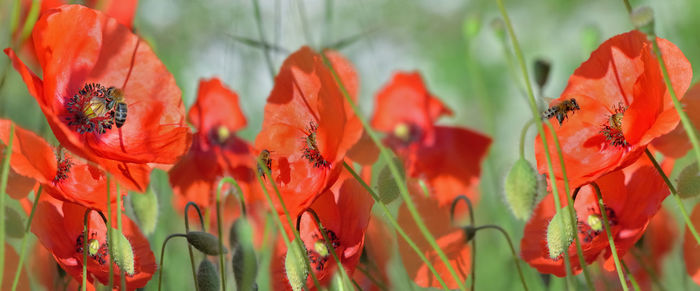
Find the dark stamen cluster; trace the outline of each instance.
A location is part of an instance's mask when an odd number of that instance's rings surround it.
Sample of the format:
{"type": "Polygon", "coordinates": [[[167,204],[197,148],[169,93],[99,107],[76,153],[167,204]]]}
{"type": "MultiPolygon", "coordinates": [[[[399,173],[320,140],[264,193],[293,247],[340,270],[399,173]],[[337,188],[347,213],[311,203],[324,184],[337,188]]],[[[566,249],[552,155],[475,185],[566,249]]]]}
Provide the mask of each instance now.
{"type": "Polygon", "coordinates": [[[604,124],[603,122],[602,128],[600,132],[606,139],[610,145],[620,147],[624,147],[628,145],[628,143],[625,138],[622,131],[622,119],[627,108],[621,103],[616,107],[614,108],[614,112],[604,124]]]}
{"type": "MultiPolygon", "coordinates": [[[[88,254],[92,259],[96,260],[99,264],[104,265],[106,262],[106,258],[108,254],[108,246],[106,242],[101,244],[99,242],[97,239],[97,232],[92,232],[89,237],[87,244],[88,250],[88,254]],[[94,244],[98,244],[100,246],[94,249],[94,244]]],[[[84,240],[84,231],[76,239],[76,252],[82,256],[83,252],[84,240]]]]}
{"type": "Polygon", "coordinates": [[[329,167],[330,163],[324,159],[319,150],[317,144],[316,137],[316,133],[318,128],[316,124],[312,122],[310,122],[306,130],[304,139],[303,157],[313,164],[314,167],[320,168],[329,167]]]}
{"type": "Polygon", "coordinates": [[[57,171],[53,181],[54,184],[58,183],[66,179],[67,179],[69,173],[72,166],[72,160],[67,156],[62,157],[64,158],[59,157],[57,163],[57,171]]]}
{"type": "MultiPolygon", "coordinates": [[[[329,259],[330,255],[322,256],[313,249],[307,249],[307,255],[311,264],[318,271],[322,271],[325,267],[325,265],[329,259]]],[[[331,246],[332,246],[333,250],[328,251],[334,251],[340,246],[340,242],[337,236],[333,231],[329,230],[325,230],[329,240],[331,246]]],[[[317,242],[326,243],[322,235],[315,233],[311,237],[317,242]]]]}
{"type": "MultiPolygon", "coordinates": [[[[589,225],[586,221],[578,221],[577,225],[578,231],[583,243],[590,243],[600,234],[605,231],[604,227],[600,229],[595,229],[589,225]]],[[[610,228],[618,224],[618,220],[615,213],[613,209],[606,206],[606,214],[610,228]]],[[[588,209],[589,215],[594,215],[598,217],[602,220],[600,213],[596,208],[591,207],[588,209]]]]}
{"type": "Polygon", "coordinates": [[[74,95],[68,99],[65,106],[69,114],[65,119],[68,125],[74,128],[78,133],[82,134],[88,132],[95,132],[99,134],[105,133],[107,129],[111,129],[114,122],[114,115],[113,102],[108,93],[108,89],[101,85],[96,83],[88,83],[74,95]]]}

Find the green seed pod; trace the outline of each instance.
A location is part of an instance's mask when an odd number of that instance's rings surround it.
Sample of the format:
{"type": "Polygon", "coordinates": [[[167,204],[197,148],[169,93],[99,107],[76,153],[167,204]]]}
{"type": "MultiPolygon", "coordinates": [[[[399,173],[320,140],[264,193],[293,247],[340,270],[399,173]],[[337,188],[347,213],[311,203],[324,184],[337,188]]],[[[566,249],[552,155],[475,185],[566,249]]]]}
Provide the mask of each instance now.
{"type": "Polygon", "coordinates": [[[551,64],[549,61],[542,59],[536,59],[534,65],[534,73],[536,82],[539,87],[542,88],[545,86],[548,80],[549,75],[551,68],[551,64]]]}
{"type": "MultiPolygon", "coordinates": [[[[219,242],[216,236],[206,232],[196,231],[191,231],[186,234],[188,243],[200,251],[208,255],[219,255],[219,242]]],[[[226,248],[223,248],[223,253],[227,253],[226,248]]]]}
{"type": "Polygon", "coordinates": [[[230,230],[229,241],[232,252],[232,262],[233,272],[236,282],[237,290],[252,290],[257,288],[255,281],[258,267],[256,256],[252,241],[252,228],[245,217],[241,217],[235,221],[230,230]]]}
{"type": "Polygon", "coordinates": [[[302,290],[306,283],[307,276],[309,275],[309,271],[305,261],[306,249],[300,241],[294,239],[291,243],[285,258],[285,269],[288,281],[294,291],[298,291],[302,290]]]}
{"type": "MultiPolygon", "coordinates": [[[[110,249],[111,256],[114,261],[120,269],[129,275],[133,275],[135,271],[134,262],[134,255],[132,247],[128,239],[124,235],[124,234],[116,229],[111,228],[111,235],[112,245],[110,249]]],[[[91,253],[93,249],[92,242],[89,246],[91,253]]]]}
{"type": "Polygon", "coordinates": [[[700,173],[698,172],[698,168],[697,163],[693,163],[682,170],[678,177],[677,182],[677,189],[678,195],[682,198],[690,198],[698,196],[700,193],[700,173]]]}
{"type": "Polygon", "coordinates": [[[528,219],[533,209],[538,193],[538,176],[536,172],[529,162],[523,158],[520,158],[512,167],[506,178],[504,188],[506,201],[514,215],[517,219],[524,220],[528,219]]]}
{"type": "Polygon", "coordinates": [[[218,274],[215,265],[206,258],[202,260],[198,267],[197,274],[197,286],[200,291],[220,291],[220,286],[218,274]]]}
{"type": "Polygon", "coordinates": [[[574,212],[574,218],[573,225],[569,218],[570,212],[568,207],[562,207],[555,215],[549,223],[547,230],[547,245],[550,258],[555,259],[566,252],[573,241],[576,234],[577,219],[574,212]]]}
{"type": "Polygon", "coordinates": [[[129,197],[135,215],[139,223],[144,234],[149,235],[155,230],[159,213],[157,196],[150,186],[144,194],[130,194],[129,197]]]}
{"type": "Polygon", "coordinates": [[[645,33],[650,36],[654,35],[654,19],[653,10],[648,6],[641,6],[634,9],[630,14],[630,19],[632,24],[639,30],[645,33]]]}

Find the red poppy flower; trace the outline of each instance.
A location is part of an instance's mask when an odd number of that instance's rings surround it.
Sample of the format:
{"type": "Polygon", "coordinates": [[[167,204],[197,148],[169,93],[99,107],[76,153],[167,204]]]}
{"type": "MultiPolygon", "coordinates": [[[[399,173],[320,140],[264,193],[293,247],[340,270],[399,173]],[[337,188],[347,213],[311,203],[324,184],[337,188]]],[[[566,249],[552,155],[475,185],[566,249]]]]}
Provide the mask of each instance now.
{"type": "MultiPolygon", "coordinates": [[[[435,239],[438,245],[446,255],[452,268],[456,271],[460,281],[464,282],[470,273],[471,267],[471,251],[464,232],[461,228],[455,227],[450,220],[450,205],[440,205],[438,200],[424,195],[413,195],[413,200],[421,217],[435,239]]],[[[454,278],[432,247],[424,237],[409,212],[405,204],[399,208],[398,221],[406,233],[414,242],[435,268],[450,289],[457,289],[458,285],[454,278]]],[[[402,239],[398,239],[399,250],[404,265],[409,276],[418,286],[425,287],[443,288],[427,266],[407,243],[402,239]]],[[[456,209],[456,213],[465,213],[459,209],[456,209]]]]}
{"type": "MultiPolygon", "coordinates": [[[[48,290],[80,290],[82,282],[78,282],[72,276],[66,276],[65,272],[56,261],[49,250],[48,250],[40,243],[36,243],[31,257],[30,266],[33,274],[39,283],[48,290]]],[[[87,290],[90,291],[95,290],[94,284],[87,282],[87,290]]]]}
{"type": "MultiPolygon", "coordinates": [[[[597,179],[596,182],[600,188],[618,254],[622,258],[644,233],[650,221],[660,208],[662,202],[669,192],[661,177],[645,158],[622,170],[617,170],[597,179]]],[[[614,266],[606,233],[602,225],[602,216],[592,185],[582,187],[573,204],[577,214],[577,234],[581,242],[585,262],[592,263],[600,254],[605,260],[605,269],[613,270],[614,266]]],[[[525,227],[524,234],[521,243],[521,258],[540,272],[553,274],[559,276],[565,276],[564,261],[560,256],[556,259],[551,258],[547,247],[546,234],[548,225],[556,211],[554,205],[552,195],[548,195],[539,204],[525,227]]],[[[572,268],[576,273],[581,270],[575,245],[571,244],[565,254],[569,256],[572,268]]],[[[561,204],[566,205],[567,200],[563,195],[561,204]]]]}
{"type": "MultiPolygon", "coordinates": [[[[685,231],[683,247],[684,256],[684,260],[686,264],[686,269],[688,273],[693,280],[696,284],[700,285],[700,245],[698,245],[688,227],[686,227],[685,231]]],[[[697,227],[700,223],[700,204],[697,204],[694,208],[691,214],[690,218],[693,224],[697,227]]]]}
{"type": "Polygon", "coordinates": [[[428,92],[419,73],[396,73],[390,83],[377,94],[375,113],[372,119],[373,127],[388,134],[385,142],[403,160],[408,176],[425,180],[442,206],[448,204],[456,197],[463,194],[468,196],[473,201],[477,198],[476,194],[481,162],[491,142],[490,138],[466,128],[440,126],[434,125],[438,118],[453,113],[441,101],[428,92]]]}
{"type": "MultiPolygon", "coordinates": [[[[560,142],[570,184],[574,187],[586,184],[611,171],[622,168],[634,162],[652,140],[671,131],[678,123],[679,119],[669,94],[666,89],[659,66],[646,35],[638,31],[632,31],[614,37],[604,42],[572,75],[566,88],[559,98],[552,105],[574,98],[581,110],[568,113],[568,118],[560,125],[554,125],[560,142]]],[[[690,64],[680,50],[670,42],[664,39],[658,38],[658,42],[668,68],[673,86],[679,97],[683,96],[689,85],[692,77],[692,72],[690,64]]],[[[563,178],[557,152],[549,130],[545,130],[554,167],[555,176],[559,179],[563,178]]],[[[539,137],[535,140],[535,152],[538,164],[538,170],[543,173],[548,171],[543,149],[539,137]]]]}
{"type": "Polygon", "coordinates": [[[174,163],[188,148],[190,141],[189,129],[184,122],[184,109],[178,88],[173,77],[145,43],[116,21],[97,11],[78,5],[67,5],[47,12],[38,20],[32,34],[35,48],[44,79],[40,79],[23,64],[11,49],[5,50],[27,85],[30,93],[37,101],[56,137],[62,145],[71,151],[99,165],[109,172],[127,188],[143,191],[148,183],[150,170],[153,166],[174,163]]]}
{"type": "MultiPolygon", "coordinates": [[[[304,46],[286,59],[281,68],[265,107],[262,129],[255,142],[256,148],[261,152],[267,150],[270,154],[269,163],[273,181],[278,185],[284,201],[292,216],[310,205],[319,194],[332,185],[342,168],[342,163],[346,153],[358,140],[362,133],[361,124],[346,101],[330,70],[324,63],[321,55],[304,46]]],[[[357,76],[351,64],[338,53],[330,51],[325,52],[349,94],[355,99],[358,88],[357,76]]],[[[281,206],[275,197],[275,206],[278,212],[282,212],[281,206]]],[[[268,187],[274,198],[274,191],[268,187]]]]}
{"type": "MultiPolygon", "coordinates": [[[[60,201],[48,196],[42,196],[36,210],[32,231],[43,245],[50,251],[60,266],[78,282],[82,281],[83,243],[83,219],[86,208],[76,204],[60,201]]],[[[145,286],[156,270],[157,266],[148,241],[138,228],[138,226],[125,215],[122,215],[123,233],[131,245],[134,255],[134,274],[126,276],[127,289],[131,290],[145,286]]],[[[111,261],[108,251],[106,238],[107,226],[99,214],[93,211],[88,220],[88,242],[90,249],[87,263],[88,281],[93,283],[96,278],[101,284],[107,284],[109,275],[109,265],[111,261]]],[[[115,265],[114,281],[117,286],[119,285],[119,268],[115,265]]],[[[113,213],[113,221],[116,221],[116,213],[113,213]]]]}
{"type": "Polygon", "coordinates": [[[392,255],[393,251],[396,246],[396,242],[391,234],[391,230],[379,216],[372,215],[369,221],[365,236],[364,250],[365,254],[362,258],[367,257],[359,262],[364,270],[363,272],[355,272],[353,279],[358,283],[362,290],[386,290],[386,286],[378,286],[377,281],[381,284],[389,284],[390,282],[387,270],[388,265],[392,255]],[[371,280],[368,275],[372,277],[371,280]]]}
{"type": "MultiPolygon", "coordinates": [[[[682,124],[680,122],[674,130],[656,139],[652,142],[652,146],[666,157],[674,159],[678,159],[686,155],[688,151],[693,147],[682,124]]],[[[683,105],[684,110],[687,114],[691,122],[697,130],[700,125],[700,83],[696,83],[686,93],[681,102],[683,105]]]]}
{"type": "MultiPolygon", "coordinates": [[[[35,189],[37,183],[42,184],[45,192],[60,200],[77,203],[87,207],[106,211],[107,201],[107,190],[106,175],[94,165],[90,164],[79,158],[74,158],[66,152],[59,150],[55,152],[49,144],[37,135],[16,125],[13,141],[13,149],[10,164],[11,173],[8,179],[8,193],[15,199],[25,197],[31,189],[35,189]]],[[[0,141],[2,141],[1,150],[9,141],[11,120],[0,120],[0,141]]],[[[112,180],[110,190],[112,202],[116,201],[116,185],[112,180]]],[[[120,191],[122,196],[126,195],[127,191],[120,191]]]]}
{"type": "MultiPolygon", "coordinates": [[[[191,201],[204,208],[214,205],[216,197],[216,192],[219,180],[224,177],[233,177],[239,184],[248,203],[252,203],[261,196],[250,193],[260,187],[250,187],[250,183],[258,184],[254,171],[257,165],[250,144],[234,135],[235,131],[242,129],[246,124],[246,119],[239,106],[238,95],[223,85],[218,78],[200,81],[197,100],[189,112],[188,120],[196,129],[190,150],[169,172],[170,182],[176,195],[174,200],[177,209],[182,210],[187,202],[191,201]]],[[[228,184],[224,190],[228,189],[228,184]]]]}
{"type": "MultiPolygon", "coordinates": [[[[4,265],[4,271],[2,275],[2,279],[0,281],[0,286],[6,286],[2,289],[9,289],[9,286],[12,286],[16,272],[19,261],[19,257],[17,253],[11,245],[5,243],[4,250],[5,248],[4,265]]],[[[29,286],[29,280],[27,271],[20,274],[20,279],[17,286],[29,286]]]]}
{"type": "MultiPolygon", "coordinates": [[[[332,246],[348,275],[352,276],[354,270],[359,261],[363,249],[365,232],[368,225],[373,200],[360,183],[348,174],[341,174],[335,184],[316,199],[310,208],[316,212],[326,232],[332,246]]],[[[311,263],[311,268],[322,285],[327,285],[337,270],[337,265],[330,251],[324,248],[327,252],[324,256],[317,248],[318,243],[324,243],[325,241],[315,221],[310,214],[303,214],[300,224],[300,235],[307,250],[307,254],[311,263]]],[[[273,285],[275,290],[292,290],[286,278],[284,263],[287,249],[282,237],[280,235],[275,250],[275,257],[272,261],[271,270],[274,281],[273,285]]],[[[314,284],[310,274],[306,281],[306,286],[313,290],[314,284]]],[[[293,238],[291,231],[286,229],[289,236],[293,238]]],[[[285,223],[285,229],[289,226],[285,223]]],[[[280,218],[285,221],[284,217],[280,218]]]]}

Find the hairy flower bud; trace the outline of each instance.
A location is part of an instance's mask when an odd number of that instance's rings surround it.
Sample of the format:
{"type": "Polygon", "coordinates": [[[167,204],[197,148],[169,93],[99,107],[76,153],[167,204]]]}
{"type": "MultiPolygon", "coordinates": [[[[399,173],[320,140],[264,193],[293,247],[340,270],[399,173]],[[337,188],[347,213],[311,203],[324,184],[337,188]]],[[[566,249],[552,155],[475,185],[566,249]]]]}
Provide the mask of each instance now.
{"type": "MultiPolygon", "coordinates": [[[[118,231],[117,229],[111,228],[112,244],[110,254],[111,252],[111,257],[120,269],[129,275],[133,275],[135,271],[134,256],[133,250],[131,245],[129,241],[122,232],[118,231]]],[[[93,247],[91,244],[89,247],[91,252],[93,247]]]]}
{"type": "Polygon", "coordinates": [[[520,158],[512,167],[506,178],[504,188],[506,201],[516,218],[523,220],[527,220],[532,212],[538,192],[538,176],[533,167],[525,159],[520,158]]]}
{"type": "Polygon", "coordinates": [[[155,230],[159,213],[157,197],[154,191],[149,187],[145,194],[130,194],[129,197],[136,217],[144,234],[149,235],[155,230]]]}
{"type": "MultiPolygon", "coordinates": [[[[191,231],[186,234],[188,243],[200,251],[208,255],[219,255],[219,243],[217,237],[209,233],[198,231],[191,231]]],[[[223,248],[223,253],[227,253],[226,248],[223,248]]]]}
{"type": "Polygon", "coordinates": [[[677,189],[678,195],[682,198],[690,198],[698,196],[700,193],[700,174],[698,171],[698,167],[697,163],[693,163],[682,170],[678,177],[677,189]]]}
{"type": "Polygon", "coordinates": [[[576,230],[577,220],[574,212],[574,218],[573,225],[569,218],[570,212],[569,207],[565,206],[557,212],[550,222],[547,228],[547,245],[550,258],[555,259],[566,252],[573,241],[576,234],[576,230]]]}
{"type": "Polygon", "coordinates": [[[305,261],[306,250],[302,243],[297,240],[291,242],[285,258],[285,269],[288,281],[294,291],[298,291],[302,290],[306,283],[307,276],[309,275],[309,271],[305,261]]]}
{"type": "Polygon", "coordinates": [[[220,290],[220,287],[218,275],[216,268],[212,262],[205,258],[206,259],[202,260],[198,267],[197,276],[197,286],[200,291],[216,291],[220,290]]]}

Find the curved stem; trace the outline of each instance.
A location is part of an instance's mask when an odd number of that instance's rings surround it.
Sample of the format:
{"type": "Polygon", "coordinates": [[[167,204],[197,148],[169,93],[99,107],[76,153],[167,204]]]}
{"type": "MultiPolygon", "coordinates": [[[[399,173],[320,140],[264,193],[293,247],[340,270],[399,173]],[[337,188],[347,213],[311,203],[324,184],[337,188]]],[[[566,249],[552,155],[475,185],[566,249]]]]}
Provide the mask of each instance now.
{"type": "Polygon", "coordinates": [[[620,282],[622,284],[623,290],[627,291],[628,289],[624,276],[623,271],[613,237],[611,232],[606,210],[604,204],[599,186],[594,181],[589,184],[592,185],[595,191],[596,197],[598,201],[599,206],[601,215],[603,220],[605,229],[608,239],[611,252],[613,257],[620,282]]]}
{"type": "Polygon", "coordinates": [[[296,229],[298,233],[300,230],[300,223],[304,213],[308,213],[312,215],[312,217],[316,223],[319,230],[324,240],[325,245],[332,255],[337,265],[341,272],[341,277],[344,282],[351,280],[340,260],[329,238],[326,230],[316,212],[311,208],[307,208],[298,215],[296,225],[296,229]]]}
{"type": "Polygon", "coordinates": [[[363,125],[363,127],[374,143],[379,149],[381,158],[386,162],[395,181],[399,189],[399,192],[408,210],[423,236],[436,253],[456,283],[460,290],[466,290],[465,284],[457,274],[454,268],[450,263],[444,252],[437,243],[434,237],[425,224],[409,194],[405,179],[394,162],[391,153],[382,143],[377,135],[371,127],[366,119],[361,117],[361,112],[349,94],[333,65],[324,53],[320,53],[324,62],[331,72],[336,83],[339,87],[341,92],[357,117],[363,125]]]}
{"type": "Polygon", "coordinates": [[[516,267],[521,280],[521,282],[525,290],[527,291],[528,289],[522,270],[520,266],[518,257],[515,251],[514,246],[510,237],[504,229],[499,226],[495,225],[484,225],[475,228],[474,231],[477,231],[483,229],[495,229],[499,231],[503,234],[507,241],[511,250],[514,261],[516,267]]]}
{"type": "MultiPolygon", "coordinates": [[[[190,206],[194,207],[200,220],[202,231],[205,231],[205,226],[203,218],[201,212],[200,208],[194,203],[189,200],[184,209],[186,233],[189,233],[189,218],[188,211],[190,206]]],[[[187,243],[188,250],[188,254],[190,258],[191,270],[196,291],[199,291],[199,286],[197,281],[197,277],[195,264],[193,250],[191,244],[187,243]]]]}
{"type": "Polygon", "coordinates": [[[162,276],[164,268],[163,262],[164,260],[164,254],[167,243],[171,238],[178,237],[182,237],[187,238],[187,234],[172,234],[167,237],[166,238],[163,243],[161,249],[161,254],[159,266],[158,285],[158,290],[160,291],[161,290],[162,276]]]}
{"type": "Polygon", "coordinates": [[[676,203],[679,208],[681,213],[688,228],[698,244],[700,246],[700,236],[697,231],[692,221],[688,215],[684,205],[675,188],[659,164],[649,150],[645,148],[645,152],[647,156],[668,187],[672,195],[675,199],[676,203]]]}
{"type": "MultiPolygon", "coordinates": [[[[461,199],[467,203],[469,213],[470,221],[470,227],[475,225],[473,206],[469,198],[465,195],[458,195],[453,201],[450,208],[450,220],[453,225],[454,223],[454,211],[457,204],[461,199]]],[[[476,237],[471,238],[472,245],[471,266],[471,277],[472,279],[470,289],[473,291],[475,288],[476,274],[475,269],[476,271],[476,253],[477,255],[476,246],[476,237]]]]}
{"type": "Polygon", "coordinates": [[[631,283],[635,291],[640,291],[640,287],[639,287],[638,283],[624,261],[625,260],[621,260],[621,263],[627,275],[627,276],[631,283]]]}
{"type": "Polygon", "coordinates": [[[43,189],[43,184],[40,185],[35,196],[32,208],[26,224],[23,239],[22,237],[20,256],[19,254],[19,259],[16,271],[12,285],[12,291],[16,290],[17,284],[18,284],[27,248],[27,243],[32,222],[39,200],[41,194],[43,189]]]}
{"type": "Polygon", "coordinates": [[[9,140],[4,152],[5,156],[2,166],[2,175],[0,179],[0,284],[3,280],[5,257],[5,204],[6,190],[10,167],[10,162],[12,154],[13,147],[14,131],[14,123],[11,122],[10,125],[9,140]]]}
{"type": "MultiPolygon", "coordinates": [[[[259,157],[256,160],[259,167],[264,170],[264,174],[266,177],[270,177],[269,181],[274,190],[282,208],[288,224],[294,236],[294,239],[302,242],[300,235],[295,229],[288,210],[285,204],[269,169],[259,157]]],[[[291,242],[289,237],[285,230],[283,223],[278,213],[261,175],[257,170],[255,172],[259,183],[262,189],[270,208],[275,210],[274,216],[285,243],[289,250],[291,246],[291,242]]],[[[314,272],[310,271],[310,274],[317,290],[321,289],[320,283],[314,272]]],[[[310,270],[310,262],[308,256],[302,256],[306,265],[310,270]]]]}
{"type": "Polygon", "coordinates": [[[520,140],[520,158],[524,158],[524,149],[525,141],[527,134],[527,132],[531,125],[535,123],[535,121],[534,119],[530,119],[523,127],[521,131],[520,140]]]}
{"type": "Polygon", "coordinates": [[[445,290],[449,290],[444,280],[431,263],[415,243],[406,233],[393,216],[391,212],[386,205],[368,184],[355,172],[353,168],[344,161],[343,164],[346,170],[368,191],[375,201],[385,213],[385,217],[393,227],[426,265],[439,283],[445,290]]]}
{"type": "MultiPolygon", "coordinates": [[[[569,221],[570,225],[575,225],[577,220],[575,216],[576,214],[574,207],[574,202],[570,190],[569,182],[565,164],[563,155],[557,134],[552,124],[547,120],[543,121],[549,128],[552,135],[560,164],[567,200],[569,211],[569,221]]],[[[574,235],[578,259],[586,281],[588,288],[593,289],[593,284],[591,280],[583,254],[582,246],[578,235],[574,235]]],[[[576,195],[579,192],[575,191],[576,195]]]]}
{"type": "MultiPolygon", "coordinates": [[[[516,55],[519,63],[527,91],[530,108],[537,127],[538,131],[546,157],[550,181],[557,211],[561,210],[561,204],[559,200],[558,191],[556,184],[556,178],[554,174],[553,166],[548,143],[542,122],[541,116],[538,110],[534,94],[526,64],[511,22],[502,0],[496,0],[502,15],[516,55]]],[[[567,288],[577,289],[576,288],[572,280],[571,266],[568,255],[564,257],[567,277],[567,288]]],[[[563,225],[563,220],[561,222],[563,225]]]]}
{"type": "Polygon", "coordinates": [[[241,207],[241,211],[244,216],[246,211],[245,206],[245,202],[242,191],[235,179],[231,177],[225,177],[219,181],[217,188],[216,204],[217,226],[219,249],[220,277],[221,275],[222,290],[226,290],[225,269],[223,245],[222,215],[221,212],[221,191],[224,184],[228,183],[233,184],[236,188],[239,196],[239,200],[241,207]]]}

